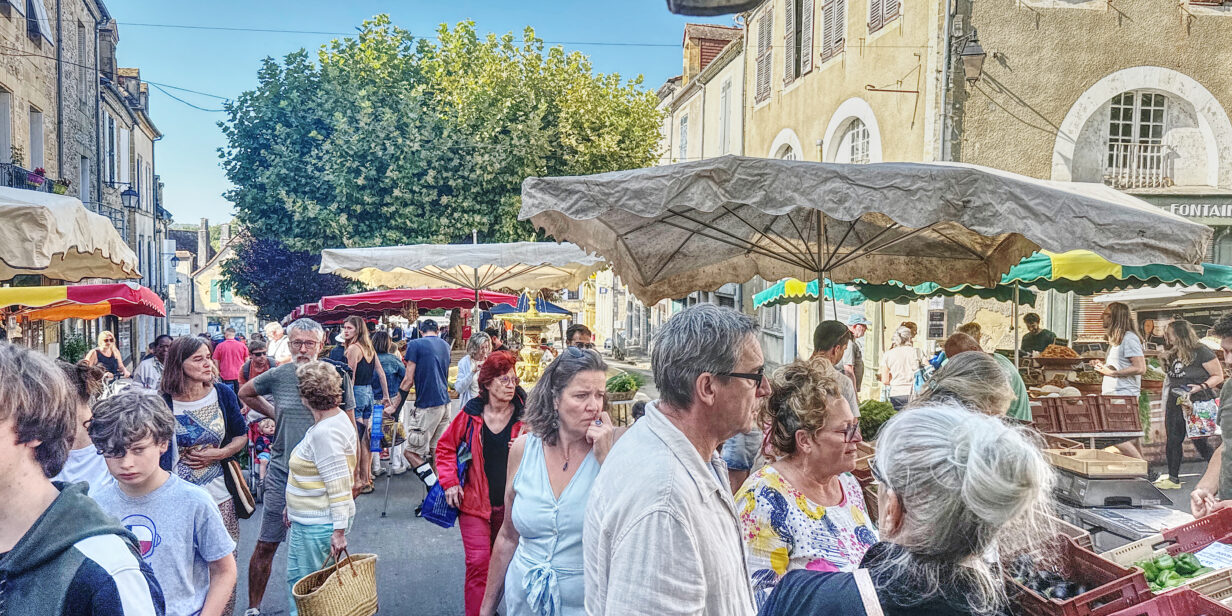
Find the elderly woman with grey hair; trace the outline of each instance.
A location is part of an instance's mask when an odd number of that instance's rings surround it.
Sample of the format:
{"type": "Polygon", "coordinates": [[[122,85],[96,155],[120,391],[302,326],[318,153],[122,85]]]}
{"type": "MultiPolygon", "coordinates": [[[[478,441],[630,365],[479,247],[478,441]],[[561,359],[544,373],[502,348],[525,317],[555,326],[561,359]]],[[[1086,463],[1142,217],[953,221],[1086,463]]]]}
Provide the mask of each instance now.
{"type": "Polygon", "coordinates": [[[555,616],[585,613],[582,543],[583,525],[589,491],[610,448],[625,428],[614,428],[604,408],[607,365],[596,351],[570,346],[547,369],[530,394],[523,419],[529,431],[513,443],[509,456],[505,497],[506,516],[493,547],[481,616],[493,616],[503,597],[508,616],[555,616]]]}
{"type": "Polygon", "coordinates": [[[977,351],[968,351],[950,357],[942,367],[929,378],[919,397],[911,402],[907,408],[927,406],[947,401],[956,402],[972,410],[992,415],[1005,415],[1016,398],[1004,368],[989,354],[977,351]]]}
{"type": "Polygon", "coordinates": [[[481,332],[472,335],[467,342],[466,353],[459,361],[457,375],[454,385],[454,389],[459,395],[459,408],[465,407],[466,403],[479,395],[479,386],[478,382],[479,368],[492,352],[491,338],[485,333],[481,332]]]}
{"type": "Polygon", "coordinates": [[[948,402],[925,405],[890,419],[880,433],[872,470],[880,485],[879,496],[881,541],[865,553],[860,569],[848,573],[790,572],[781,580],[760,612],[762,616],[797,614],[846,614],[854,616],[877,613],[889,616],[921,615],[968,616],[1006,613],[1007,599],[999,568],[988,561],[987,555],[1033,553],[1043,548],[1052,536],[1047,519],[1054,473],[1025,428],[1015,428],[997,418],[975,413],[957,404],[948,402]]]}

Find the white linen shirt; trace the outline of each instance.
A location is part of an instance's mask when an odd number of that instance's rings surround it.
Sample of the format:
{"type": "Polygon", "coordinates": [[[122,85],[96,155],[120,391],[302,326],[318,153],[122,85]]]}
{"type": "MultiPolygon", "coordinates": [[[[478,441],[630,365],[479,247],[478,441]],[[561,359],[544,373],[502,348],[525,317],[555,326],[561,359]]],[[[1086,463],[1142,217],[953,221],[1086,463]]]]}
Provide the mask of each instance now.
{"type": "Polygon", "coordinates": [[[162,363],[155,357],[150,357],[139,364],[133,375],[133,380],[136,384],[145,389],[155,391],[160,391],[161,381],[164,368],[162,363]]]}
{"type": "Polygon", "coordinates": [[[584,529],[585,607],[589,616],[675,615],[750,616],[755,613],[740,525],[727,477],[727,467],[716,452],[706,462],[683,433],[651,403],[647,405],[646,412],[613,447],[597,476],[589,498],[584,529]]]}

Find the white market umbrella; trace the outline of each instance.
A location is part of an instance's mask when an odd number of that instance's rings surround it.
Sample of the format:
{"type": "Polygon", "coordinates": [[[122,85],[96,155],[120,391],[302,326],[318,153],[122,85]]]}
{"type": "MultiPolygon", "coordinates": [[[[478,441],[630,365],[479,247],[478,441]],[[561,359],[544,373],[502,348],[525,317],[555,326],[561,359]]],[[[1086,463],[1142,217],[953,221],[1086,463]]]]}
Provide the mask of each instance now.
{"type": "Polygon", "coordinates": [[[10,279],[18,275],[35,274],[75,283],[87,277],[120,280],[141,278],[137,257],[108,218],[89,211],[74,197],[14,188],[0,187],[0,280],[10,279]]]}
{"type": "Polygon", "coordinates": [[[1099,184],[1044,181],[989,168],[955,163],[916,163],[840,164],[726,156],[707,160],[587,176],[526,179],[520,218],[528,219],[557,239],[570,241],[607,259],[632,292],[647,304],[758,277],[767,279],[828,277],[837,281],[864,280],[875,285],[893,280],[909,285],[932,282],[946,288],[966,284],[994,287],[1009,268],[1038,249],[1060,252],[1087,248],[1116,263],[1138,265],[1162,263],[1189,266],[1201,261],[1212,234],[1209,228],[1168,213],[1128,195],[1099,184]]]}
{"type": "Polygon", "coordinates": [[[515,242],[486,244],[428,244],[369,248],[327,249],[322,251],[321,273],[332,273],[377,287],[434,288],[458,287],[475,291],[477,299],[480,291],[507,288],[513,289],[572,288],[584,283],[592,274],[607,266],[602,258],[589,254],[574,244],[541,242],[515,242]]]}

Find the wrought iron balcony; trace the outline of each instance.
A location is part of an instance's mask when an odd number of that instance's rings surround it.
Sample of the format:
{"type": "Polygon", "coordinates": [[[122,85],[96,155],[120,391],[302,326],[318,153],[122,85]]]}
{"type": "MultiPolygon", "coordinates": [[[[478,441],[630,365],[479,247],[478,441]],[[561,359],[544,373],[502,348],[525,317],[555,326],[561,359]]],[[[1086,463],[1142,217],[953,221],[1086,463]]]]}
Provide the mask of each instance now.
{"type": "Polygon", "coordinates": [[[1166,188],[1174,185],[1169,161],[1163,144],[1137,143],[1110,143],[1108,149],[1108,158],[1104,178],[1104,183],[1117,189],[1154,188],[1166,188]]]}
{"type": "Polygon", "coordinates": [[[35,174],[31,171],[11,163],[0,163],[0,186],[19,188],[45,192],[52,192],[52,180],[35,174]]]}
{"type": "Polygon", "coordinates": [[[126,217],[123,210],[100,202],[87,202],[84,204],[88,209],[109,219],[121,236],[127,240],[126,217]]]}

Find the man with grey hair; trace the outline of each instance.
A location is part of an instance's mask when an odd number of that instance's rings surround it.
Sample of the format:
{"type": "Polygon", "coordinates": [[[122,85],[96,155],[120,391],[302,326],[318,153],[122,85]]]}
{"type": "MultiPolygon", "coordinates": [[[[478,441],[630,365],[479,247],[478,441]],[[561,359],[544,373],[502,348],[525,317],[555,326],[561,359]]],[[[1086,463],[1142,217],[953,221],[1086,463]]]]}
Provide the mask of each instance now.
{"type": "Polygon", "coordinates": [[[271,321],[264,326],[264,330],[268,343],[268,355],[272,365],[279,365],[291,362],[292,356],[288,343],[288,339],[281,324],[275,321],[271,321]]]}
{"type": "Polygon", "coordinates": [[[645,415],[616,443],[597,476],[587,506],[583,540],[586,586],[586,610],[589,615],[665,614],[752,615],[755,610],[750,587],[741,530],[725,466],[715,449],[730,436],[752,429],[758,399],[768,396],[771,390],[764,374],[764,357],[757,339],[758,326],[751,317],[730,309],[703,303],[676,314],[659,331],[652,354],[652,369],[661,398],[647,405],[645,415]]]}
{"type": "MultiPolygon", "coordinates": [[[[265,481],[263,515],[259,537],[249,564],[248,583],[249,607],[244,616],[258,616],[274,556],[280,543],[286,539],[286,528],[283,522],[289,456],[314,422],[311,411],[304,406],[299,391],[298,367],[316,359],[321,351],[325,332],[319,323],[303,317],[290,324],[286,332],[293,361],[264,372],[242,386],[239,393],[241,401],[265,416],[275,418],[276,424],[275,437],[271,450],[272,455],[265,481]],[[272,395],[273,405],[263,397],[272,395]]],[[[353,412],[355,405],[350,376],[343,374],[343,408],[354,422],[353,412]]]]}

